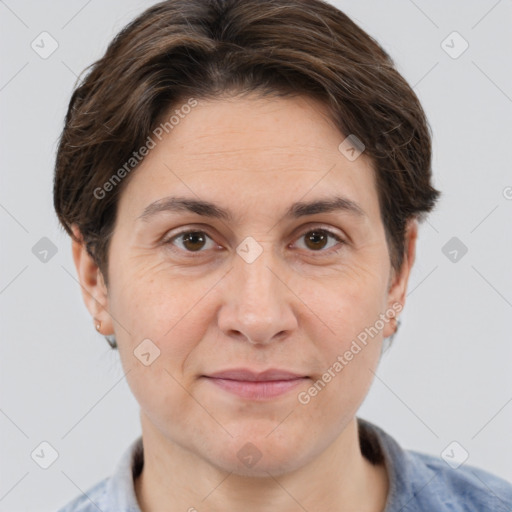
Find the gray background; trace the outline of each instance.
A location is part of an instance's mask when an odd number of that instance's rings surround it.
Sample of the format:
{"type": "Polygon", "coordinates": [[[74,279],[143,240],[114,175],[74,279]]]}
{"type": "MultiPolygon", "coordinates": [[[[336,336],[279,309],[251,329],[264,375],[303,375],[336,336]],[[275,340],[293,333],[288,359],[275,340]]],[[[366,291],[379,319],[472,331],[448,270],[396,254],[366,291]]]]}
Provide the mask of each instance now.
{"type": "MultiPolygon", "coordinates": [[[[436,211],[420,229],[417,260],[410,281],[403,322],[392,349],[385,354],[370,393],[358,414],[378,424],[408,448],[439,455],[455,440],[470,454],[467,461],[512,481],[512,351],[510,328],[512,308],[512,176],[510,162],[512,106],[512,1],[341,0],[334,2],[388,50],[424,105],[434,133],[434,183],[444,194],[436,211]],[[442,48],[442,41],[457,30],[470,46],[455,59],[442,48]],[[443,247],[455,236],[469,251],[455,262],[443,253],[443,247]]],[[[2,311],[0,357],[1,372],[0,422],[1,442],[0,511],[53,511],[110,473],[127,445],[140,433],[138,406],[127,385],[117,356],[97,332],[83,304],[70,253],[70,240],[58,226],[52,204],[52,176],[56,144],[76,75],[102,55],[108,42],[129,20],[154,2],[133,0],[43,2],[0,0],[0,34],[3,54],[0,68],[1,154],[0,220],[2,236],[0,298],[2,311]],[[30,456],[43,440],[55,447],[60,457],[47,469],[40,468],[30,456]],[[45,30],[59,43],[56,51],[44,60],[30,45],[45,30]],[[44,236],[51,240],[58,252],[43,262],[31,250],[44,236]]],[[[462,48],[460,39],[447,39],[452,54],[462,48]]]]}

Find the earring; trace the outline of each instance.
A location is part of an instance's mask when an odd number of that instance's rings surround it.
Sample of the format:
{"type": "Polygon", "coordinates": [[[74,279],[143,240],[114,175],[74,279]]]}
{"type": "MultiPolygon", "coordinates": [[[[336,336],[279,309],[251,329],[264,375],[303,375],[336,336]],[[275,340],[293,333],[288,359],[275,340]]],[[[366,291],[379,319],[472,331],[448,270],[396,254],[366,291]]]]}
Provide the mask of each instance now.
{"type": "Polygon", "coordinates": [[[382,353],[386,352],[391,346],[401,323],[400,320],[395,317],[391,319],[391,320],[395,322],[395,326],[393,334],[383,340],[382,353]]]}
{"type": "Polygon", "coordinates": [[[114,335],[109,335],[105,336],[105,338],[108,343],[112,349],[118,348],[117,347],[117,343],[116,339],[114,335]]]}
{"type": "MultiPolygon", "coordinates": [[[[105,336],[105,338],[108,343],[112,349],[118,348],[117,347],[117,343],[116,339],[114,335],[109,335],[105,336]]],[[[101,333],[101,321],[94,318],[96,330],[101,333]]]]}

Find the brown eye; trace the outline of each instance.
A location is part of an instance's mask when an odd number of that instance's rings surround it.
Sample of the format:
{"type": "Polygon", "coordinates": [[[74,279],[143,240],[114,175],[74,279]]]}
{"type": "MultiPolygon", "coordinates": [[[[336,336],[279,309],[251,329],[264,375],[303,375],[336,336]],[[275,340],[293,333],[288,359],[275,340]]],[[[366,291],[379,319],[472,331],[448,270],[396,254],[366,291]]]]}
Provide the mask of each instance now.
{"type": "Polygon", "coordinates": [[[183,238],[183,244],[186,249],[193,251],[197,251],[201,249],[205,244],[206,238],[203,233],[199,232],[192,232],[184,235],[183,238]]]}
{"type": "Polygon", "coordinates": [[[305,235],[305,241],[308,248],[316,250],[324,248],[328,241],[328,236],[324,232],[318,231],[311,231],[305,235]]]}
{"type": "Polygon", "coordinates": [[[215,245],[210,237],[205,233],[201,231],[185,231],[174,236],[164,243],[176,246],[184,252],[204,252],[203,249],[211,248],[215,245]],[[208,241],[210,241],[210,246],[208,246],[208,241]]]}
{"type": "Polygon", "coordinates": [[[325,229],[315,229],[304,233],[299,240],[304,240],[304,245],[306,249],[315,252],[328,252],[328,249],[337,245],[344,243],[342,239],[335,234],[325,229]]]}

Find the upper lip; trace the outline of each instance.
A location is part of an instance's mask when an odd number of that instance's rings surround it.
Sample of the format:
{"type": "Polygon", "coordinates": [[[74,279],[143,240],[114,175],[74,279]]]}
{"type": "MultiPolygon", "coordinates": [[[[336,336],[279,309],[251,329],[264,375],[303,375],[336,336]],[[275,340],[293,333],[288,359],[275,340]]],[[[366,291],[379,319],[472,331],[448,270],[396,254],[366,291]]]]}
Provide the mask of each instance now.
{"type": "Polygon", "coordinates": [[[244,381],[267,381],[290,380],[307,377],[304,375],[298,374],[287,370],[271,368],[260,372],[244,368],[236,368],[217,372],[205,376],[205,377],[225,379],[244,381]]]}

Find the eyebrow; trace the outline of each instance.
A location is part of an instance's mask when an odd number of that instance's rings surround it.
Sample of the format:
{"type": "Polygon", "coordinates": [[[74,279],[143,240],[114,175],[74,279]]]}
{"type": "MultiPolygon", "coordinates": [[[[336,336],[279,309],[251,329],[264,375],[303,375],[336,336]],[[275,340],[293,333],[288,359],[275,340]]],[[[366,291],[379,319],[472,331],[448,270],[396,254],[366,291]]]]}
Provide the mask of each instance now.
{"type": "MultiPolygon", "coordinates": [[[[194,199],[183,197],[170,196],[156,201],[148,205],[138,219],[146,222],[156,215],[163,212],[191,212],[206,217],[214,218],[227,221],[232,221],[233,217],[231,212],[209,201],[194,199]]],[[[297,202],[291,205],[285,213],[284,218],[297,218],[322,213],[327,213],[339,211],[351,214],[360,219],[368,216],[359,204],[346,197],[340,196],[335,196],[329,198],[310,201],[311,202],[297,202]]]]}

